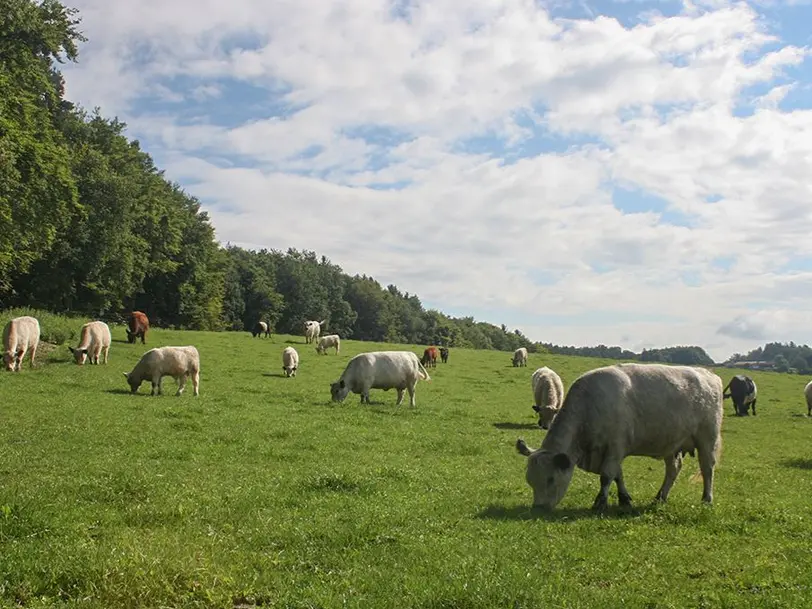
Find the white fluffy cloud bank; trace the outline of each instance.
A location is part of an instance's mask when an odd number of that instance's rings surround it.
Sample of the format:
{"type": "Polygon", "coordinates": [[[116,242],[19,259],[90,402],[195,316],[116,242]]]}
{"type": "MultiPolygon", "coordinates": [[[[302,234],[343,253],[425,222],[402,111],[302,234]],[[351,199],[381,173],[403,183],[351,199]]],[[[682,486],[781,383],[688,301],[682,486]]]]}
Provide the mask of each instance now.
{"type": "Polygon", "coordinates": [[[68,98],[128,121],[130,132],[210,212],[220,240],[251,247],[308,248],[326,255],[350,273],[366,273],[420,295],[427,304],[452,313],[469,313],[522,329],[533,339],[566,344],[618,344],[630,348],[699,343],[718,360],[770,340],[812,341],[812,112],[803,105],[808,50],[778,38],[752,4],[686,2],[663,15],[664,4],[641,5],[635,19],[618,19],[594,6],[580,18],[531,0],[270,0],[160,0],[76,0],[90,42],[82,48],[79,65],[65,68],[68,98]]]}

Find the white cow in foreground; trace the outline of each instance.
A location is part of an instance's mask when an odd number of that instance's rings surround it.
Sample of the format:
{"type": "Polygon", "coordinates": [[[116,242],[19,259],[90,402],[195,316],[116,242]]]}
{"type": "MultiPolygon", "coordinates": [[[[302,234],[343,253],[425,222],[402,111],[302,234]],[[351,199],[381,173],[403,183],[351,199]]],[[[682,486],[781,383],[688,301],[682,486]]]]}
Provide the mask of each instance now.
{"type": "Polygon", "coordinates": [[[325,354],[327,349],[331,347],[334,347],[336,351],[336,354],[338,354],[340,350],[340,339],[339,335],[334,334],[324,336],[320,338],[316,351],[320,354],[325,354]]]}
{"type": "Polygon", "coordinates": [[[528,350],[524,347],[520,347],[514,351],[512,362],[514,367],[521,366],[526,366],[528,359],[528,350]]]}
{"type": "Polygon", "coordinates": [[[94,321],[81,326],[79,345],[75,348],[68,347],[74,357],[75,362],[79,365],[83,365],[89,355],[90,364],[99,364],[100,353],[104,351],[104,363],[108,363],[108,354],[111,343],[111,333],[108,325],[102,321],[94,321]]]}
{"type": "Polygon", "coordinates": [[[517,451],[528,457],[526,479],[534,493],[534,505],[551,508],[558,504],[567,491],[575,467],[600,475],[600,489],[592,508],[600,511],[607,506],[609,486],[616,482],[620,505],[630,505],[631,499],[624,482],[621,463],[630,454],[665,460],[665,478],[654,500],[665,501],[682,465],[683,454],[697,451],[704,484],[702,500],[712,504],[713,476],[721,445],[721,427],[723,415],[722,379],[711,371],[697,367],[631,363],[598,368],[582,375],[571,386],[560,411],[553,422],[539,449],[530,449],[521,438],[516,443],[517,451]]]}
{"type": "Polygon", "coordinates": [[[380,351],[359,354],[351,359],[337,382],[332,383],[330,388],[333,401],[342,402],[351,391],[361,395],[361,403],[370,403],[369,394],[370,389],[397,389],[397,407],[402,403],[404,389],[409,391],[411,408],[415,406],[415,388],[419,379],[430,381],[430,377],[416,354],[410,351],[380,351]]]}
{"type": "Polygon", "coordinates": [[[565,398],[563,382],[556,372],[546,366],[536,369],[531,378],[531,382],[534,398],[533,410],[538,413],[538,425],[543,429],[548,429],[562,405],[565,398]]]}
{"type": "Polygon", "coordinates": [[[320,321],[304,321],[305,335],[306,343],[314,343],[318,341],[320,334],[321,329],[321,325],[325,323],[327,321],[325,320],[320,321]]]}
{"type": "Polygon", "coordinates": [[[200,362],[198,350],[193,346],[165,346],[167,347],[154,348],[146,352],[130,373],[124,373],[130,386],[132,393],[136,393],[142,382],[151,380],[152,386],[151,395],[155,395],[157,387],[157,395],[161,394],[161,381],[164,376],[172,376],[178,383],[177,397],[183,393],[187,377],[191,377],[195,396],[199,396],[199,382],[200,362]]]}
{"type": "Polygon", "coordinates": [[[20,371],[25,354],[30,350],[30,364],[33,368],[37,348],[40,338],[40,325],[36,318],[29,316],[21,316],[10,320],[4,327],[3,336],[3,361],[6,371],[20,371]]]}
{"type": "Polygon", "coordinates": [[[298,368],[299,360],[298,352],[292,346],[287,346],[282,353],[282,361],[283,365],[282,367],[286,377],[295,377],[298,368]]]}
{"type": "Polygon", "coordinates": [[[804,393],[808,409],[808,416],[812,416],[812,380],[805,386],[804,393]]]}

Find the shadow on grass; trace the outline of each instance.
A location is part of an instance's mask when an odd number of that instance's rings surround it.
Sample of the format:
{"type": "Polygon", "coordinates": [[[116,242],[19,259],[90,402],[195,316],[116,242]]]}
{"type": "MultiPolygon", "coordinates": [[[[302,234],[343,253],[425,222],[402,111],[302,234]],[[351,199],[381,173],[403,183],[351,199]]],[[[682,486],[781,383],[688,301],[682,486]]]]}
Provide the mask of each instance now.
{"type": "Polygon", "coordinates": [[[499,422],[497,423],[493,423],[493,426],[499,429],[508,430],[531,429],[541,429],[537,423],[525,423],[503,422],[499,422]]]}
{"type": "Polygon", "coordinates": [[[149,392],[145,393],[138,392],[133,395],[129,389],[119,388],[114,389],[108,389],[104,391],[107,393],[119,395],[126,395],[143,396],[150,397],[149,392]]]}
{"type": "Polygon", "coordinates": [[[284,373],[263,373],[262,376],[266,377],[283,378],[288,378],[286,377],[285,377],[284,373]]]}
{"type": "Polygon", "coordinates": [[[805,470],[812,470],[812,458],[794,458],[792,459],[787,459],[783,460],[780,464],[785,467],[798,469],[805,470]]]}
{"type": "Polygon", "coordinates": [[[658,507],[656,502],[642,505],[623,508],[613,505],[602,512],[596,512],[589,508],[572,508],[548,510],[543,508],[538,508],[525,505],[509,507],[493,504],[480,511],[475,517],[480,519],[503,520],[542,520],[552,522],[571,520],[606,518],[614,518],[619,519],[624,518],[637,517],[658,507]]]}

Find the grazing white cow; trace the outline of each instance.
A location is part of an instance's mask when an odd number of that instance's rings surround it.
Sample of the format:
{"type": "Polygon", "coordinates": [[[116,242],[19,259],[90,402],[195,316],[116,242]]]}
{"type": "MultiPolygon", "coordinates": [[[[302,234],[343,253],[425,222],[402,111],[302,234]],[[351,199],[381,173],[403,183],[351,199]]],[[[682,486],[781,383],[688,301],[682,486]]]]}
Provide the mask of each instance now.
{"type": "Polygon", "coordinates": [[[530,378],[534,396],[533,410],[538,413],[538,425],[543,429],[548,429],[563,404],[564,396],[564,388],[562,380],[556,372],[546,366],[537,369],[530,378]]]}
{"type": "Polygon", "coordinates": [[[68,347],[74,357],[75,362],[79,365],[84,365],[88,355],[91,364],[99,364],[99,360],[102,350],[104,354],[104,364],[108,363],[108,354],[111,343],[111,333],[108,325],[102,321],[94,321],[81,326],[79,345],[75,348],[68,347]]]}
{"type": "Polygon", "coordinates": [[[338,354],[340,350],[340,339],[339,335],[334,334],[324,336],[320,338],[316,351],[320,354],[325,354],[327,349],[331,347],[334,347],[336,351],[336,354],[338,354]]]}
{"type": "Polygon", "coordinates": [[[404,389],[409,391],[411,408],[415,406],[415,388],[418,380],[432,380],[416,355],[410,351],[380,351],[359,354],[351,359],[337,382],[332,383],[330,388],[333,401],[342,402],[351,391],[361,395],[361,403],[370,403],[369,394],[370,389],[397,390],[397,407],[402,403],[404,389]]]}
{"type": "Polygon", "coordinates": [[[30,350],[30,364],[33,369],[36,352],[40,337],[40,325],[36,318],[29,316],[21,316],[10,320],[4,327],[3,336],[3,361],[6,371],[20,371],[25,354],[30,350]]]}
{"type": "Polygon", "coordinates": [[[524,347],[520,347],[514,351],[512,362],[514,367],[521,366],[526,366],[528,359],[528,350],[524,347]]]}
{"type": "Polygon", "coordinates": [[[592,508],[600,511],[607,506],[609,486],[616,482],[620,505],[630,505],[631,498],[625,486],[621,463],[626,456],[636,455],[662,459],[665,464],[665,478],[654,500],[665,501],[682,465],[683,454],[697,452],[703,479],[703,502],[712,503],[714,470],[721,447],[721,427],[723,416],[722,379],[712,372],[698,367],[631,363],[603,367],[585,373],[573,383],[558,414],[538,450],[529,448],[522,439],[517,440],[516,449],[527,458],[526,480],[534,491],[534,505],[549,508],[556,506],[566,493],[575,467],[600,475],[600,489],[592,508]]]}
{"type": "Polygon", "coordinates": [[[305,335],[306,343],[316,343],[319,338],[321,329],[321,325],[325,323],[326,319],[321,321],[305,321],[304,323],[305,335]]]}
{"type": "Polygon", "coordinates": [[[282,353],[282,359],[283,367],[282,367],[286,377],[295,377],[298,368],[299,360],[298,352],[292,346],[287,346],[282,353]]]}
{"type": "Polygon", "coordinates": [[[808,409],[808,416],[812,416],[812,380],[805,386],[804,393],[808,409]]]}
{"type": "Polygon", "coordinates": [[[152,388],[150,395],[155,395],[157,387],[157,395],[161,394],[161,381],[164,376],[172,376],[178,383],[177,397],[183,393],[187,377],[191,377],[195,396],[199,396],[199,382],[200,362],[198,350],[193,346],[165,346],[167,347],[154,348],[146,352],[130,373],[124,373],[130,386],[132,393],[136,393],[142,382],[151,380],[152,388]]]}

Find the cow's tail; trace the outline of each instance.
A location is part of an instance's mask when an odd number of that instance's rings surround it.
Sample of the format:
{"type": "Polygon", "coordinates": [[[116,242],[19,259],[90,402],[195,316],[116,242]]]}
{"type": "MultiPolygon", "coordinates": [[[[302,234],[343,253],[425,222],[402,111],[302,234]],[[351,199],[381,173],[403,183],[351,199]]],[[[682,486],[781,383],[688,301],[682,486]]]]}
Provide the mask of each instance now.
{"type": "Polygon", "coordinates": [[[732,378],[731,381],[724,387],[723,392],[723,399],[731,398],[731,394],[727,392],[729,388],[732,381],[732,378]]]}
{"type": "Polygon", "coordinates": [[[419,374],[422,380],[431,381],[431,378],[421,362],[418,359],[419,374]]]}

